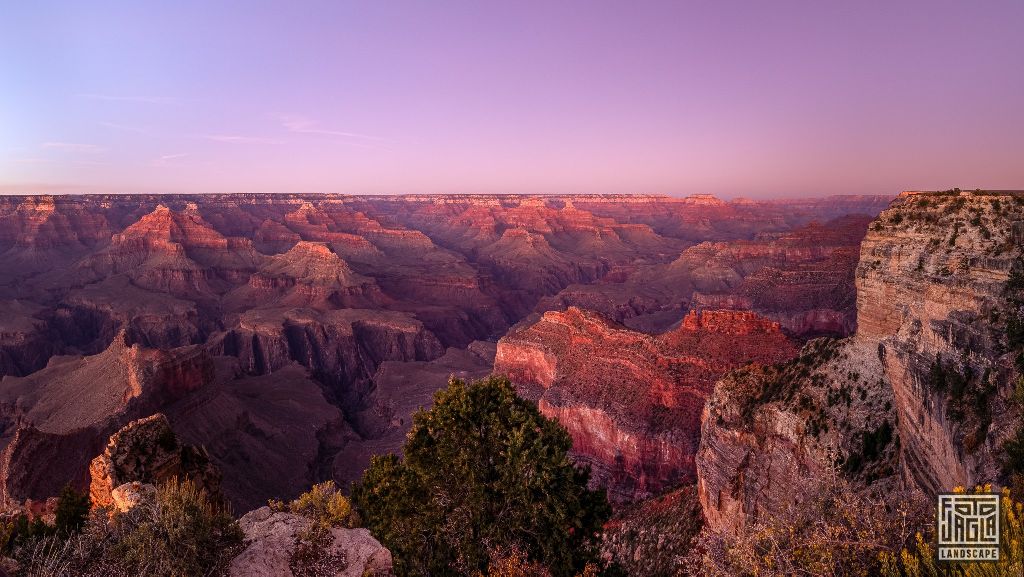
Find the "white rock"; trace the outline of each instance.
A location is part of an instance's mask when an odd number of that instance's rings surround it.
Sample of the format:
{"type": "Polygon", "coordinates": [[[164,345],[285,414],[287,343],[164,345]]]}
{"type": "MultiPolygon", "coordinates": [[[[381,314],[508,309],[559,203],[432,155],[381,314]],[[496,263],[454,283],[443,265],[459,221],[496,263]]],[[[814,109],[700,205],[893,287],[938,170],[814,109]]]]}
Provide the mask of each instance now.
{"type": "MultiPolygon", "coordinates": [[[[313,525],[309,519],[288,512],[274,512],[268,507],[262,507],[246,514],[238,521],[246,537],[247,548],[232,560],[229,570],[232,577],[295,577],[289,566],[295,548],[298,535],[313,525]]],[[[344,566],[338,566],[334,575],[338,577],[361,577],[366,574],[382,577],[392,576],[392,554],[364,529],[331,528],[331,542],[324,553],[345,559],[344,566]]]]}

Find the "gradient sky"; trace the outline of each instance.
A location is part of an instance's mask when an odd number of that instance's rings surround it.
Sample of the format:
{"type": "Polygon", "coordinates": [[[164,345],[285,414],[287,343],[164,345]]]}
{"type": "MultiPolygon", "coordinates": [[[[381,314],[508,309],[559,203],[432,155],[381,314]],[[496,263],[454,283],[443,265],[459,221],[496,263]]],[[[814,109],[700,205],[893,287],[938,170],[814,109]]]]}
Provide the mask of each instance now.
{"type": "Polygon", "coordinates": [[[945,2],[713,1],[701,2],[421,1],[90,1],[0,0],[0,192],[337,192],[360,193],[511,192],[635,192],[765,197],[851,193],[892,193],[911,188],[1024,188],[1024,1],[945,2]]]}

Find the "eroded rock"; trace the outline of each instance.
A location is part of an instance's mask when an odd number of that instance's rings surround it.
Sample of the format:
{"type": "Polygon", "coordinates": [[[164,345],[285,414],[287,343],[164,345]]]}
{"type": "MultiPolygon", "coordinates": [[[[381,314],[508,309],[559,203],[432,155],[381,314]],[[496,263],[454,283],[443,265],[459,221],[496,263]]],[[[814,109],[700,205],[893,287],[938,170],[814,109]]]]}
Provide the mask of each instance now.
{"type": "Polygon", "coordinates": [[[246,537],[246,548],[230,563],[229,574],[233,577],[292,577],[296,575],[292,568],[305,562],[325,561],[321,566],[329,567],[330,573],[318,573],[340,577],[392,577],[392,554],[364,529],[330,528],[320,540],[309,536],[313,521],[296,514],[272,511],[268,506],[246,513],[238,522],[246,537]],[[311,552],[309,539],[314,539],[311,552]]]}

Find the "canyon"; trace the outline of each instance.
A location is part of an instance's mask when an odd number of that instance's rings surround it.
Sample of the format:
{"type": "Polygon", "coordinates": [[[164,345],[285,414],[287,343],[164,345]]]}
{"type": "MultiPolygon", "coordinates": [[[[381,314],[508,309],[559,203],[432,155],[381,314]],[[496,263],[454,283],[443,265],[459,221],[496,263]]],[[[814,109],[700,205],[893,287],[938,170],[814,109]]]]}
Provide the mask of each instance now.
{"type": "Polygon", "coordinates": [[[700,411],[717,377],[748,362],[771,363],[796,355],[801,342],[820,335],[846,336],[856,329],[854,275],[861,238],[890,197],[867,196],[785,201],[720,200],[711,196],[591,195],[549,196],[498,195],[370,196],[253,194],[199,195],[5,196],[0,202],[0,494],[12,503],[50,498],[66,483],[88,488],[90,462],[102,454],[110,436],[129,423],[161,412],[183,445],[197,447],[222,474],[219,491],[241,512],[275,498],[291,498],[317,481],[332,479],[343,487],[360,476],[371,455],[398,451],[415,410],[427,405],[451,375],[475,379],[495,371],[519,374],[522,390],[572,430],[578,456],[620,501],[641,498],[696,477],[700,411]]]}
{"type": "MultiPolygon", "coordinates": [[[[957,486],[1024,484],[1024,467],[1006,448],[1024,442],[1021,423],[1024,355],[1024,192],[953,191],[771,202],[647,196],[319,196],[309,195],[0,197],[0,497],[6,506],[48,510],[65,483],[91,493],[94,504],[129,508],[152,483],[184,475],[244,513],[255,556],[276,554],[297,527],[272,537],[267,499],[290,499],[316,482],[331,480],[343,487],[360,478],[373,455],[399,452],[416,413],[450,380],[502,375],[570,434],[573,461],[590,469],[591,487],[604,488],[617,513],[605,528],[603,552],[633,572],[671,574],[698,535],[738,533],[800,507],[830,482],[867,494],[901,491],[930,496],[957,486]]],[[[367,534],[340,532],[334,538],[360,550],[387,566],[390,554],[367,534]]]]}
{"type": "Polygon", "coordinates": [[[857,330],[844,339],[820,339],[809,342],[794,360],[771,366],[753,366],[735,371],[718,382],[705,407],[697,463],[697,491],[709,530],[735,532],[759,520],[778,515],[813,495],[827,478],[837,475],[857,490],[907,490],[924,496],[976,485],[1017,486],[1020,470],[1007,453],[1010,441],[1020,438],[1021,335],[1018,330],[1024,230],[1024,193],[952,190],[939,193],[904,193],[872,223],[862,244],[856,274],[857,330]]]}

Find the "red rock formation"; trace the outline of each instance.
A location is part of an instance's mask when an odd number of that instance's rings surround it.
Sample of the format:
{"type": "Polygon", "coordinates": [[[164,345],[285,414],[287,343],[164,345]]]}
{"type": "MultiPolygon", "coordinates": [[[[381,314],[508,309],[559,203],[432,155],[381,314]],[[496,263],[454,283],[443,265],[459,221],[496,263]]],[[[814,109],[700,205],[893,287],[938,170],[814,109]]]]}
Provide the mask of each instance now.
{"type": "Polygon", "coordinates": [[[174,478],[191,480],[204,490],[216,501],[220,499],[220,473],[210,463],[206,452],[203,448],[180,444],[165,415],[159,413],[129,423],[111,436],[102,454],[91,461],[89,469],[90,478],[89,495],[93,508],[110,508],[115,504],[111,493],[126,483],[139,482],[155,485],[167,482],[174,478]]]}
{"type": "MultiPolygon", "coordinates": [[[[837,203],[774,204],[642,196],[529,197],[516,195],[372,196],[244,195],[145,195],[0,197],[0,372],[9,376],[0,385],[0,447],[8,464],[0,479],[10,495],[43,497],[69,479],[80,482],[85,466],[111,432],[130,420],[173,406],[172,425],[196,443],[214,435],[228,439],[210,452],[236,488],[225,491],[234,502],[251,504],[332,475],[345,482],[357,476],[369,453],[397,450],[408,415],[452,374],[481,375],[489,361],[466,348],[479,341],[493,341],[534,310],[585,303],[653,333],[679,320],[692,292],[692,279],[661,274],[692,242],[748,238],[833,214],[837,203]],[[254,463],[264,461],[302,473],[272,476],[236,457],[243,453],[254,463]],[[289,384],[308,406],[309,423],[286,401],[289,384]],[[37,464],[60,460],[51,483],[37,464]]],[[[764,290],[729,289],[803,332],[837,324],[828,311],[841,311],[828,302],[809,310],[787,306],[805,290],[824,290],[832,281],[790,283],[791,269],[771,262],[782,273],[750,285],[764,290]],[[787,296],[778,311],[768,297],[777,287],[787,296]]],[[[871,207],[864,198],[841,209],[847,212],[871,207]]],[[[739,265],[744,280],[760,277],[739,265]]],[[[552,397],[544,400],[552,410],[563,406],[552,397]]],[[[615,430],[622,425],[612,417],[605,426],[615,430]]],[[[776,235],[763,242],[786,244],[776,235]]]]}
{"type": "Polygon", "coordinates": [[[855,295],[853,277],[858,246],[871,218],[855,216],[841,218],[822,225],[813,223],[785,233],[762,233],[752,240],[731,240],[701,243],[686,249],[671,263],[619,268],[618,275],[590,285],[572,285],[554,297],[540,302],[539,311],[574,305],[597,309],[618,321],[649,332],[660,332],[678,321],[687,308],[726,308],[747,309],[779,322],[787,332],[800,336],[827,334],[844,335],[852,332],[855,325],[855,295]]]}
{"type": "Polygon", "coordinates": [[[542,412],[559,420],[572,434],[574,455],[592,466],[597,482],[608,485],[611,495],[620,501],[646,496],[693,478],[701,409],[715,379],[728,370],[747,362],[774,362],[794,355],[796,349],[780,331],[779,325],[748,312],[726,311],[692,312],[677,330],[654,337],[619,326],[596,314],[571,307],[566,312],[547,312],[538,323],[512,331],[499,341],[494,372],[508,375],[527,396],[537,399],[542,412]]]}
{"type": "Polygon", "coordinates": [[[246,286],[240,287],[224,298],[229,307],[242,310],[262,305],[321,308],[376,308],[383,304],[385,298],[373,280],[358,274],[326,244],[300,241],[286,253],[271,257],[258,272],[251,275],[246,286]]]}

